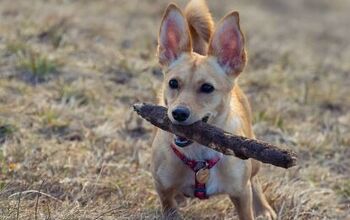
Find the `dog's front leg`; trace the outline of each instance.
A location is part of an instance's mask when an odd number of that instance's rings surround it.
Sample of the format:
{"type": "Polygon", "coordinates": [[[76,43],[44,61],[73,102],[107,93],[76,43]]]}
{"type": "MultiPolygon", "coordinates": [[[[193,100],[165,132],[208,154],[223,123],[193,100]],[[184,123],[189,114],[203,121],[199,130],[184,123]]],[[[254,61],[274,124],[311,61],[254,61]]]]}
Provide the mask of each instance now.
{"type": "Polygon", "coordinates": [[[249,182],[248,182],[245,187],[240,193],[239,195],[230,195],[230,198],[231,200],[234,204],[238,213],[239,217],[240,220],[252,220],[254,219],[253,212],[252,193],[251,183],[249,182]]]}
{"type": "Polygon", "coordinates": [[[156,184],[156,189],[160,199],[162,208],[163,219],[181,219],[181,218],[177,210],[177,204],[175,198],[175,190],[171,188],[169,189],[165,189],[156,184]]]}

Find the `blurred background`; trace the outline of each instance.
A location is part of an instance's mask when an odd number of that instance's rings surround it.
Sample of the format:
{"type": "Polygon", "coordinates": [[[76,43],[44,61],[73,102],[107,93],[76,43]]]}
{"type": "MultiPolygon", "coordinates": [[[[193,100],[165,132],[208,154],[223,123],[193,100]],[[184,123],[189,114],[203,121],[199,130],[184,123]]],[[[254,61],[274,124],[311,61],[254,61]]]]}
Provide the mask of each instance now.
{"type": "MultiPolygon", "coordinates": [[[[163,12],[169,2],[165,0],[21,0],[0,0],[0,219],[156,219],[160,217],[160,205],[153,186],[149,168],[150,160],[150,143],[152,126],[135,115],[130,106],[137,101],[156,102],[157,91],[161,84],[163,76],[155,56],[158,30],[163,12]]],[[[264,189],[269,196],[269,201],[281,219],[347,219],[350,215],[350,75],[350,0],[225,0],[219,1],[207,0],[216,22],[230,10],[239,10],[241,17],[241,26],[246,36],[249,59],[248,66],[239,79],[241,86],[248,96],[252,105],[254,120],[254,129],[258,138],[292,149],[298,153],[300,158],[298,167],[287,170],[265,165],[261,173],[264,189]]],[[[224,195],[206,201],[190,200],[183,204],[181,209],[185,219],[238,219],[233,206],[224,195]]],[[[179,0],[178,4],[183,7],[187,1],[179,0]]]]}

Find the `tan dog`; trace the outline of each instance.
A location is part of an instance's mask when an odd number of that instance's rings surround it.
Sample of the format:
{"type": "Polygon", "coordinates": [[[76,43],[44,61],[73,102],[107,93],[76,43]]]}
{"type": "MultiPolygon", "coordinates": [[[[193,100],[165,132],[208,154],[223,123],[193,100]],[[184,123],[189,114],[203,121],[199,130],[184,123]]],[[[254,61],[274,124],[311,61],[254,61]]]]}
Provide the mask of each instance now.
{"type": "MultiPolygon", "coordinates": [[[[245,40],[240,28],[238,12],[229,13],[218,23],[215,32],[212,18],[204,0],[192,0],[187,6],[184,14],[175,4],[170,4],[166,10],[160,27],[158,51],[159,61],[164,68],[165,77],[160,100],[160,104],[168,107],[168,115],[173,123],[187,125],[202,120],[238,135],[254,138],[251,123],[251,113],[249,104],[246,97],[237,85],[237,77],[244,69],[247,59],[245,48],[245,40]]],[[[165,218],[178,217],[175,198],[179,194],[193,197],[204,198],[219,194],[228,194],[236,208],[240,219],[254,219],[254,216],[263,215],[269,219],[276,219],[276,214],[268,203],[255,176],[259,169],[260,163],[254,160],[243,160],[230,156],[225,156],[206,147],[158,129],[153,142],[152,171],[156,188],[160,198],[165,218]],[[204,161],[204,166],[195,168],[188,164],[189,159],[199,164],[204,161]]]]}

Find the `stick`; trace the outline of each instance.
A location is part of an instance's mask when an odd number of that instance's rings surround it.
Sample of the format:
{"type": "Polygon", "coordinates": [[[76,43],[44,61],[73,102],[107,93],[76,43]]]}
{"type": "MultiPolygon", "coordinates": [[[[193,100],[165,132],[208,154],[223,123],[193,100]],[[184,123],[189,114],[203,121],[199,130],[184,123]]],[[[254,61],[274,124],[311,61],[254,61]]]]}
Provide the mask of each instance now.
{"type": "Polygon", "coordinates": [[[244,160],[249,158],[253,158],[264,163],[272,164],[273,165],[284,168],[288,168],[296,165],[297,158],[295,153],[289,150],[283,150],[269,143],[240,136],[234,135],[224,131],[221,129],[201,121],[196,122],[190,125],[174,125],[167,116],[167,109],[164,107],[151,104],[142,103],[138,103],[133,106],[135,111],[142,117],[155,126],[161,129],[189,139],[216,151],[220,152],[226,155],[232,155],[244,160]]]}

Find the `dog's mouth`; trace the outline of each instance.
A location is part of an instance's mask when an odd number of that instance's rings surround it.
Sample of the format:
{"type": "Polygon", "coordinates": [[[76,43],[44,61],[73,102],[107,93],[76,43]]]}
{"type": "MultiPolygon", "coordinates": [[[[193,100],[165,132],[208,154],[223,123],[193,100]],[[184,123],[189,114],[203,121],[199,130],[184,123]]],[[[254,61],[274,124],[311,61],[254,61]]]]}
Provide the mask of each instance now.
{"type": "Polygon", "coordinates": [[[206,123],[208,122],[210,115],[211,114],[207,114],[206,116],[202,118],[202,121],[206,123]]]}
{"type": "Polygon", "coordinates": [[[177,146],[181,147],[185,147],[193,143],[191,140],[186,139],[186,138],[175,135],[174,142],[177,146]]]}
{"type": "MultiPolygon", "coordinates": [[[[177,146],[181,147],[185,147],[193,143],[194,142],[186,138],[175,135],[174,142],[177,146]]],[[[202,118],[201,121],[206,123],[207,122],[208,122],[210,115],[211,114],[208,114],[202,118]]]]}

